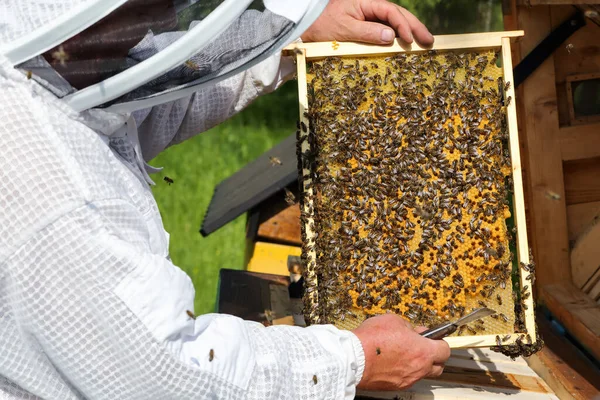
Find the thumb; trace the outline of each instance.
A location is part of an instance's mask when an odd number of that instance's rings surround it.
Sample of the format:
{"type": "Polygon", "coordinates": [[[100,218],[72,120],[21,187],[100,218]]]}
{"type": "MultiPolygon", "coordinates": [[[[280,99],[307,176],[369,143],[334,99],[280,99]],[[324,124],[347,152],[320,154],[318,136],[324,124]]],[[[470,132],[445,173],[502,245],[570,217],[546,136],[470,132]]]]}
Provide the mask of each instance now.
{"type": "Polygon", "coordinates": [[[379,23],[355,20],[347,25],[347,31],[350,32],[350,37],[346,38],[346,40],[375,44],[391,44],[395,38],[395,34],[393,29],[385,25],[379,23]]]}

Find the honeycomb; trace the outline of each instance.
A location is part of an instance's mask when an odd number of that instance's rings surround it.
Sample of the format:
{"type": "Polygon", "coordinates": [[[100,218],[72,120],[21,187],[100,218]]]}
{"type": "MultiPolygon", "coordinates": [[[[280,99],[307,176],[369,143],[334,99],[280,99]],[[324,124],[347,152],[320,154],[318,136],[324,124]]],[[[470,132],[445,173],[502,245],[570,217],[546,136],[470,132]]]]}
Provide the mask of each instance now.
{"type": "Polygon", "coordinates": [[[486,306],[496,311],[496,315],[474,323],[458,331],[456,335],[513,334],[515,319],[511,280],[512,258],[506,221],[509,217],[510,159],[507,150],[506,105],[511,99],[504,99],[504,93],[509,84],[504,82],[495,51],[428,52],[362,57],[325,58],[307,63],[308,111],[306,115],[309,128],[303,123],[299,132],[299,148],[306,139],[309,151],[302,151],[299,169],[309,172],[310,180],[304,182],[303,208],[303,260],[311,274],[306,278],[308,320],[334,324],[340,328],[351,329],[368,317],[388,312],[400,314],[416,325],[433,326],[447,320],[454,320],[476,308],[486,306]]]}

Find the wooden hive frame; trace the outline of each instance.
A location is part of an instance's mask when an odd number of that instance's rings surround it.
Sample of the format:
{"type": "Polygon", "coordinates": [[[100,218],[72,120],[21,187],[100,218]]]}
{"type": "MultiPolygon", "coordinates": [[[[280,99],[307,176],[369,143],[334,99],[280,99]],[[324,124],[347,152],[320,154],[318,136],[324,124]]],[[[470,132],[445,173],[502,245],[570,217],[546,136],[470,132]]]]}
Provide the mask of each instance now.
{"type": "MultiPolygon", "coordinates": [[[[507,83],[513,81],[513,69],[511,55],[511,38],[523,36],[523,31],[470,34],[436,36],[434,45],[430,48],[423,48],[416,44],[406,45],[398,41],[388,46],[380,46],[347,42],[296,43],[286,47],[287,54],[292,54],[296,56],[300,121],[308,128],[306,132],[300,131],[301,136],[307,137],[310,129],[307,113],[309,109],[306,62],[332,56],[339,57],[421,52],[431,50],[445,51],[460,50],[500,50],[504,79],[507,83]]],[[[513,188],[513,210],[517,232],[516,246],[520,277],[520,290],[531,283],[525,277],[529,274],[521,265],[530,263],[529,248],[526,225],[523,185],[517,121],[516,102],[511,101],[507,107],[507,123],[512,170],[513,188]]],[[[310,205],[304,202],[302,212],[306,215],[305,226],[306,241],[312,249],[305,254],[308,261],[305,279],[316,282],[317,277],[314,267],[316,263],[316,252],[314,248],[315,233],[310,226],[315,222],[313,216],[309,214],[310,205]]],[[[444,339],[453,348],[496,346],[496,334],[450,337],[444,339]]],[[[514,344],[518,338],[528,334],[535,340],[536,332],[533,298],[530,296],[522,302],[527,306],[525,312],[525,324],[526,332],[513,333],[502,345],[514,344]]],[[[314,189],[312,185],[311,171],[303,167],[300,179],[304,184],[306,197],[312,198],[314,189]]],[[[317,290],[308,294],[306,306],[309,314],[319,302],[319,294],[317,290]]],[[[303,155],[310,150],[309,140],[302,140],[300,150],[303,155]]],[[[514,85],[510,85],[505,95],[515,98],[514,85]]],[[[313,323],[320,322],[316,319],[313,323]]]]}

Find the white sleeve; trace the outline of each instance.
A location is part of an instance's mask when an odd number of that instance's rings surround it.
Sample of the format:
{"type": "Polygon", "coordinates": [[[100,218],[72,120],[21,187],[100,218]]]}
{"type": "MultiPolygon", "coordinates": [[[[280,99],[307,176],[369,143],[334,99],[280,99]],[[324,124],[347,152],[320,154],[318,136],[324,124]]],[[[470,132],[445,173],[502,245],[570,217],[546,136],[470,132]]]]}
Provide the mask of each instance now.
{"type": "Polygon", "coordinates": [[[142,220],[125,201],[108,201],[84,205],[65,215],[38,232],[7,260],[5,267],[13,279],[9,298],[17,319],[23,321],[23,336],[34,338],[43,354],[77,392],[90,399],[143,398],[186,399],[190,398],[247,399],[352,399],[365,367],[361,344],[354,334],[327,325],[305,328],[280,326],[265,328],[260,324],[225,315],[211,314],[192,319],[185,312],[193,309],[194,289],[188,276],[162,255],[154,254],[142,239],[148,234],[138,228],[142,220]]]}
{"type": "Polygon", "coordinates": [[[226,120],[246,107],[259,96],[273,91],[286,81],[292,77],[295,72],[295,65],[291,57],[283,57],[277,54],[249,69],[213,85],[202,89],[187,97],[133,113],[138,126],[143,156],[149,162],[168,146],[179,143],[211,128],[226,120]]]}

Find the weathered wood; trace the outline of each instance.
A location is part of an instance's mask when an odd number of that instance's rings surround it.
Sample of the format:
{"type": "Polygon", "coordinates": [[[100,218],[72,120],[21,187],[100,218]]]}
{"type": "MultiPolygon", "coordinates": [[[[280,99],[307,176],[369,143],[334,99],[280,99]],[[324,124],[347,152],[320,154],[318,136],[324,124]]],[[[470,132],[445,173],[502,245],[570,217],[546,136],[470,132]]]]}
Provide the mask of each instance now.
{"type": "Polygon", "coordinates": [[[542,293],[547,307],[561,324],[578,339],[581,344],[597,358],[600,358],[600,306],[591,300],[587,295],[570,283],[557,284],[547,285],[542,288],[542,293]]]}
{"type": "Polygon", "coordinates": [[[545,346],[541,351],[525,359],[534,372],[542,378],[549,385],[559,398],[564,399],[586,400],[594,398],[600,394],[600,371],[572,344],[562,335],[558,335],[553,329],[550,323],[540,311],[537,319],[539,331],[545,342],[545,346]]]}
{"type": "MultiPolygon", "coordinates": [[[[554,61],[551,55],[523,84],[518,101],[522,103],[521,124],[526,140],[528,190],[531,219],[529,221],[533,235],[532,246],[537,265],[537,278],[541,286],[549,283],[570,281],[570,276],[566,208],[565,204],[558,116],[557,112],[554,67],[554,61]]],[[[526,7],[520,6],[518,10],[519,27],[527,29],[527,35],[516,44],[520,47],[521,55],[526,55],[544,38],[552,31],[549,7],[526,7]]]]}
{"type": "Polygon", "coordinates": [[[570,161],[596,157],[600,157],[600,122],[599,124],[581,125],[564,127],[560,129],[560,140],[562,159],[565,161],[570,161]]]}
{"type": "Polygon", "coordinates": [[[434,379],[426,379],[418,382],[410,388],[401,392],[379,392],[359,391],[356,400],[377,399],[402,399],[411,400],[434,399],[438,400],[461,399],[506,399],[508,395],[513,399],[557,399],[551,388],[530,368],[523,358],[519,357],[514,361],[505,356],[486,349],[478,349],[460,350],[454,349],[442,376],[434,379]]]}
{"type": "Polygon", "coordinates": [[[524,31],[509,31],[505,32],[490,32],[471,34],[448,35],[436,36],[435,41],[432,47],[424,48],[415,43],[409,44],[402,43],[400,39],[396,39],[393,44],[385,46],[351,42],[327,42],[305,43],[295,43],[288,46],[284,49],[288,54],[292,53],[294,49],[306,49],[306,59],[334,56],[369,55],[373,55],[404,52],[410,51],[410,52],[434,50],[443,50],[500,47],[502,38],[519,37],[524,35],[524,31]]]}
{"type": "Polygon", "coordinates": [[[259,219],[257,233],[257,240],[262,241],[270,241],[276,243],[301,245],[300,214],[299,204],[288,205],[284,200],[285,192],[279,194],[260,204],[258,211],[259,219]]]}
{"type": "MultiPolygon", "coordinates": [[[[568,93],[568,87],[567,80],[574,75],[600,72],[600,45],[596,39],[600,34],[600,27],[592,23],[587,23],[587,25],[578,30],[565,41],[553,54],[554,60],[558,100],[558,104],[560,124],[565,126],[571,124],[573,119],[570,115],[570,105],[571,99],[568,93]]],[[[554,27],[558,25],[573,15],[575,11],[571,5],[550,7],[551,18],[554,27]]]]}
{"type": "Polygon", "coordinates": [[[587,227],[597,218],[600,218],[600,202],[593,202],[589,203],[584,203],[567,206],[568,225],[569,239],[572,241],[576,240],[579,235],[584,232],[587,227]]]}
{"type": "Polygon", "coordinates": [[[573,282],[578,288],[582,288],[591,278],[600,267],[600,225],[593,221],[583,233],[579,237],[576,241],[571,251],[571,265],[573,282]]]}
{"type": "Polygon", "coordinates": [[[566,201],[567,205],[584,203],[600,201],[600,179],[597,178],[600,176],[600,157],[587,159],[570,161],[564,163],[564,184],[566,196],[566,201]]]}
{"type": "MultiPolygon", "coordinates": [[[[507,122],[509,137],[509,146],[511,157],[511,161],[513,184],[513,207],[515,226],[517,229],[517,254],[519,262],[526,264],[530,264],[529,253],[529,246],[527,234],[527,226],[524,203],[525,203],[521,165],[519,134],[517,118],[516,102],[511,102],[507,108],[507,122]]],[[[502,38],[502,62],[505,82],[513,82],[513,70],[510,38],[502,38]]],[[[533,296],[530,296],[524,301],[527,306],[525,310],[525,325],[528,333],[534,338],[536,337],[536,331],[533,300],[533,296]]],[[[521,268],[520,275],[520,287],[522,288],[529,284],[526,278],[528,273],[521,268]]],[[[510,85],[505,96],[513,98],[515,97],[514,85],[510,85]]]]}
{"type": "Polygon", "coordinates": [[[585,293],[590,293],[596,287],[600,284],[600,267],[585,284],[581,290],[585,293]]]}

